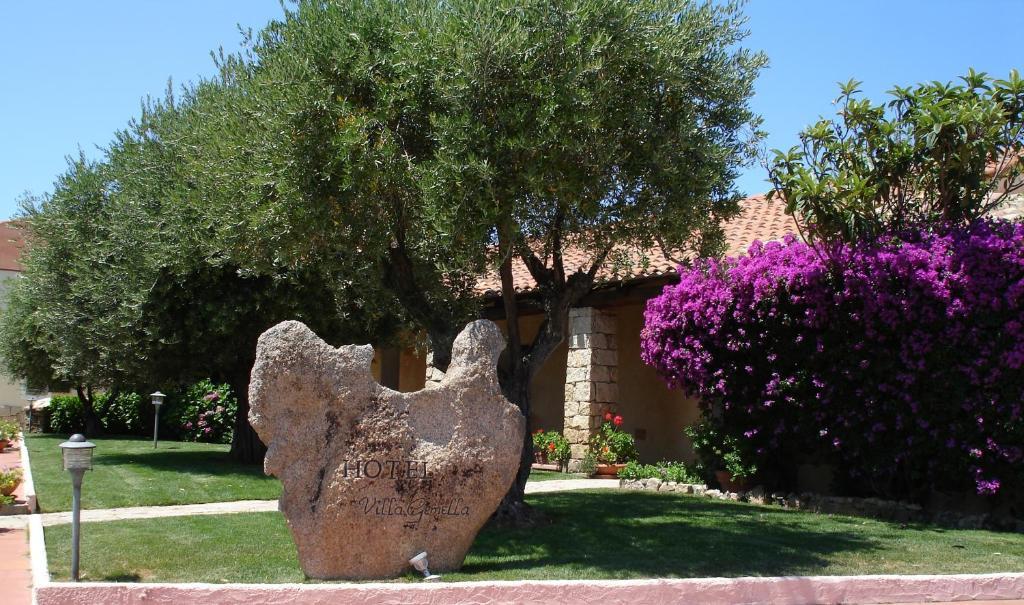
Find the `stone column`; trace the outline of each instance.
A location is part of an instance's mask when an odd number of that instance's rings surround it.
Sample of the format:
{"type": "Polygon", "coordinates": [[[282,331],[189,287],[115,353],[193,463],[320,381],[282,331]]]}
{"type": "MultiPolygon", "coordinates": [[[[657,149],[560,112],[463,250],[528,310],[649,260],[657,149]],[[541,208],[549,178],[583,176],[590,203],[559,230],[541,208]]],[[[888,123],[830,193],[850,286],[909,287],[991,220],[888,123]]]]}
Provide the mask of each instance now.
{"type": "Polygon", "coordinates": [[[571,453],[569,469],[573,471],[577,470],[588,449],[588,441],[601,425],[604,415],[618,401],[617,370],[617,358],[614,315],[596,308],[586,307],[571,309],[569,317],[569,348],[567,361],[564,406],[564,435],[570,443],[571,453]]]}
{"type": "Polygon", "coordinates": [[[433,365],[433,352],[428,352],[426,359],[426,366],[425,387],[439,386],[445,375],[446,374],[433,365]]]}

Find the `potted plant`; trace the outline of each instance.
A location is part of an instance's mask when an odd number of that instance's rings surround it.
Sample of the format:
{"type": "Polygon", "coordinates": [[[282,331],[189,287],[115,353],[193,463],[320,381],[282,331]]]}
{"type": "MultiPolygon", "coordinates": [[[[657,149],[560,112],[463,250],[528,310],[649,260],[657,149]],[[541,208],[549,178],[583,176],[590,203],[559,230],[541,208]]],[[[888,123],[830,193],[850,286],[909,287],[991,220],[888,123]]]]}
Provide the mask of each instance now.
{"type": "Polygon", "coordinates": [[[568,461],[570,454],[570,447],[568,441],[559,433],[555,431],[545,431],[539,429],[533,433],[534,457],[534,463],[540,465],[550,465],[557,466],[560,471],[568,461]]]}
{"type": "Polygon", "coordinates": [[[745,489],[748,481],[757,471],[756,465],[748,462],[735,437],[722,434],[712,421],[706,419],[686,428],[685,433],[689,438],[704,467],[711,470],[722,489],[729,492],[739,492],[745,489]]]}
{"type": "Polygon", "coordinates": [[[633,436],[621,429],[623,422],[623,416],[607,412],[598,433],[590,439],[590,452],[594,455],[596,462],[595,474],[599,476],[617,477],[619,471],[626,466],[626,463],[637,460],[638,456],[633,436]]]}
{"type": "Polygon", "coordinates": [[[0,470],[0,495],[7,496],[11,496],[17,488],[22,483],[22,469],[19,468],[0,470]]]}
{"type": "Polygon", "coordinates": [[[14,442],[16,441],[20,429],[18,425],[12,422],[4,421],[0,421],[0,453],[14,442]]]}

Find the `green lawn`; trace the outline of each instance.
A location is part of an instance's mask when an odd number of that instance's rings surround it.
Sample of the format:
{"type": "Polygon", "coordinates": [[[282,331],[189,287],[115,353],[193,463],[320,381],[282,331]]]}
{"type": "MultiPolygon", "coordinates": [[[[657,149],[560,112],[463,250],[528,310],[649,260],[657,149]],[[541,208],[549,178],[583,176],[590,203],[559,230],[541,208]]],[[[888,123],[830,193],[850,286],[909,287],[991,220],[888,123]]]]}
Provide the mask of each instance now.
{"type": "MultiPolygon", "coordinates": [[[[255,499],[277,499],[282,488],[276,478],[264,476],[261,465],[241,465],[228,460],[228,445],[164,441],[154,451],[151,440],[127,437],[93,438],[97,446],[94,451],[93,470],[86,472],[82,494],[82,505],[84,509],[199,503],[255,499]]],[[[40,507],[45,512],[70,510],[71,486],[69,475],[62,470],[59,443],[65,440],[64,436],[31,434],[26,441],[30,454],[31,468],[40,507]]]]}
{"type": "MultiPolygon", "coordinates": [[[[228,445],[164,441],[154,451],[151,440],[131,437],[105,437],[91,440],[96,444],[93,470],[86,473],[82,497],[84,509],[202,503],[257,499],[277,499],[282,489],[276,478],[264,476],[261,465],[242,465],[228,460],[228,445]]],[[[66,440],[65,436],[32,434],[27,439],[33,476],[41,510],[45,512],[66,511],[71,507],[71,480],[61,466],[59,443],[66,440]]],[[[530,481],[584,478],[584,475],[549,471],[532,471],[530,481]]]]}
{"type": "MultiPolygon", "coordinates": [[[[461,572],[445,574],[447,580],[617,578],[896,573],[905,574],[1017,571],[1024,568],[1024,535],[893,524],[864,519],[822,515],[666,493],[591,490],[538,495],[527,498],[550,518],[550,525],[524,530],[486,528],[479,536],[461,572]]],[[[86,580],[233,582],[304,582],[287,528],[279,512],[141,520],[83,524],[81,570],[86,580]]],[[[68,579],[70,526],[47,527],[45,535],[51,570],[57,580],[68,579]]]]}
{"type": "Polygon", "coordinates": [[[587,478],[586,475],[579,473],[566,473],[555,471],[532,469],[528,481],[543,481],[560,480],[583,479],[587,478]]]}

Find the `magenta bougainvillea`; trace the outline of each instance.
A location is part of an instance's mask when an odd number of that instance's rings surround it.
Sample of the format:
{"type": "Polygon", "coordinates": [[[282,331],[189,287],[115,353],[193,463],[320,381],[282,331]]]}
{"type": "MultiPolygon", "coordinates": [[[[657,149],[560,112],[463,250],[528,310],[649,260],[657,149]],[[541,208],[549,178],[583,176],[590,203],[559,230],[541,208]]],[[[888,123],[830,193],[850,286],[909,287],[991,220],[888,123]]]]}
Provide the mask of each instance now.
{"type": "Polygon", "coordinates": [[[840,247],[825,255],[791,236],[780,242],[752,245],[747,256],[720,261],[708,259],[680,269],[681,281],[647,304],[641,356],[672,385],[699,397],[761,467],[811,460],[833,462],[851,490],[890,496],[922,497],[928,489],[972,489],[989,496],[1007,488],[1022,489],[1024,445],[1024,225],[985,220],[969,226],[888,236],[866,244],[840,247]]]}

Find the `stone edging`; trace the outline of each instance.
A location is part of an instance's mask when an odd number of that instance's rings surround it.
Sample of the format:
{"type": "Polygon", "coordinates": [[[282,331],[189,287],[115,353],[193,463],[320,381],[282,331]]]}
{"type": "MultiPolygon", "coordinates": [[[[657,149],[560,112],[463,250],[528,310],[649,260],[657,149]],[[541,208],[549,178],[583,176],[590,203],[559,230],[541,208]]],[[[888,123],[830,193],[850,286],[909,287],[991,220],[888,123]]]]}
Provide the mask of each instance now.
{"type": "Polygon", "coordinates": [[[756,487],[747,492],[729,492],[709,488],[703,484],[688,484],[662,481],[656,478],[635,480],[620,479],[620,487],[624,489],[683,493],[715,499],[748,502],[761,505],[776,505],[786,508],[818,513],[865,517],[897,522],[923,521],[961,529],[992,529],[1024,533],[1024,520],[1005,518],[994,518],[988,515],[964,515],[951,511],[929,513],[917,504],[872,498],[863,498],[828,496],[809,493],[798,494],[767,493],[760,487],[756,487]]]}
{"type": "Polygon", "coordinates": [[[39,605],[53,605],[71,603],[103,603],[110,605],[135,603],[213,605],[225,603],[245,603],[249,605],[324,605],[342,602],[363,605],[438,603],[465,604],[508,602],[537,604],[555,602],[568,604],[600,602],[605,605],[636,603],[700,603],[711,605],[739,603],[754,604],[803,605],[813,603],[901,603],[945,601],[1017,599],[1024,596],[1024,574],[936,575],[905,576],[891,575],[855,576],[765,577],[622,580],[513,581],[400,584],[393,583],[293,584],[249,584],[87,583],[49,582],[35,587],[35,596],[39,605]]]}
{"type": "Polygon", "coordinates": [[[48,569],[48,562],[46,550],[43,526],[39,515],[30,515],[28,524],[30,555],[32,569],[33,587],[36,588],[44,586],[50,583],[51,578],[48,569]]]}
{"type": "Polygon", "coordinates": [[[35,513],[38,509],[37,497],[34,486],[29,457],[29,453],[26,444],[25,434],[22,432],[19,438],[19,444],[21,460],[21,467],[23,470],[22,484],[27,508],[29,513],[35,513]]]}

